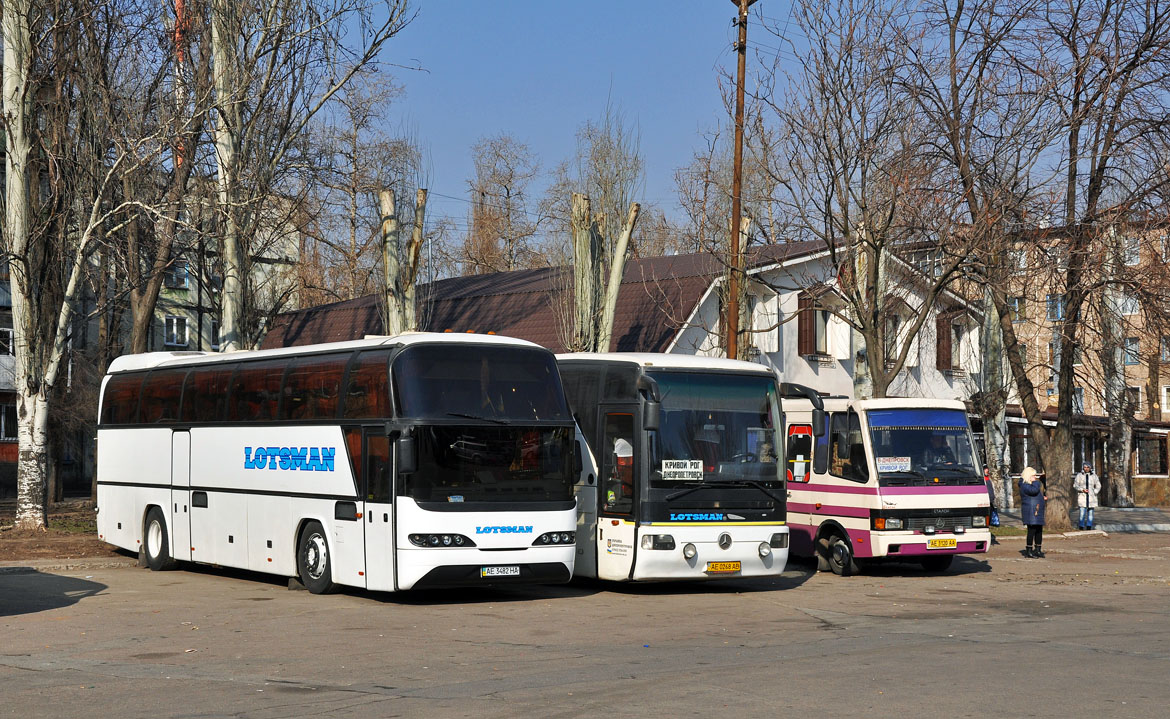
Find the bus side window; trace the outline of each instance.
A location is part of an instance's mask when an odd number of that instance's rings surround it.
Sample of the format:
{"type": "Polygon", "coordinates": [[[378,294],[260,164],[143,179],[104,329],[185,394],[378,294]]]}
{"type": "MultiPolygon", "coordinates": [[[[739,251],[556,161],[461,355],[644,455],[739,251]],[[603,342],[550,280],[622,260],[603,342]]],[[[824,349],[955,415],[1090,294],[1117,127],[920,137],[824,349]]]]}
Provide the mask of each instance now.
{"type": "Polygon", "coordinates": [[[830,422],[830,415],[825,412],[825,430],[820,436],[815,438],[815,445],[813,459],[813,471],[818,474],[822,474],[828,473],[830,436],[828,429],[830,422]]]}
{"type": "Polygon", "coordinates": [[[634,492],[634,416],[630,413],[611,413],[606,415],[603,445],[604,462],[602,472],[604,478],[603,493],[603,508],[606,512],[626,514],[632,512],[634,492]]]}
{"type": "Polygon", "coordinates": [[[811,425],[794,425],[789,428],[789,435],[786,456],[788,464],[786,478],[788,482],[809,482],[812,460],[813,442],[812,429],[811,425]]]}
{"type": "Polygon", "coordinates": [[[868,472],[860,426],[860,419],[856,412],[851,410],[847,413],[833,413],[830,425],[830,446],[829,458],[831,474],[851,481],[864,482],[868,480],[868,472]]]}
{"type": "Polygon", "coordinates": [[[366,437],[366,460],[365,477],[367,501],[378,503],[390,503],[391,497],[390,468],[391,470],[390,441],[389,437],[383,434],[368,433],[366,437]]]}

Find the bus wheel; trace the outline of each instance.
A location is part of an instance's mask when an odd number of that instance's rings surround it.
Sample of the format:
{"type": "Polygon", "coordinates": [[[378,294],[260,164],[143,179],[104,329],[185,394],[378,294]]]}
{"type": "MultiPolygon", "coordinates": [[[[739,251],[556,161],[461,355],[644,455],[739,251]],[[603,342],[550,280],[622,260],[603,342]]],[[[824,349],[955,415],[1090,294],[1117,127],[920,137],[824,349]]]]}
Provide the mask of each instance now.
{"type": "Polygon", "coordinates": [[[176,561],[169,555],[169,540],[164,517],[161,510],[157,507],[152,507],[147,514],[144,529],[144,547],[147,566],[154,571],[159,571],[173,569],[176,565],[176,561]]]}
{"type": "Polygon", "coordinates": [[[955,555],[936,555],[923,558],[920,561],[921,565],[925,571],[935,573],[945,572],[951,565],[955,555]]]}
{"type": "Polygon", "coordinates": [[[824,572],[831,571],[831,566],[829,560],[829,538],[823,537],[815,541],[815,549],[814,554],[816,561],[818,572],[824,572]]]}
{"type": "Polygon", "coordinates": [[[321,525],[316,522],[310,522],[305,526],[298,543],[297,567],[300,579],[307,589],[314,594],[323,594],[337,591],[331,577],[331,564],[326,536],[321,525]]]}
{"type": "Polygon", "coordinates": [[[833,535],[829,541],[828,561],[831,569],[836,574],[843,577],[851,576],[857,574],[859,569],[854,559],[851,547],[840,535],[833,535]]]}

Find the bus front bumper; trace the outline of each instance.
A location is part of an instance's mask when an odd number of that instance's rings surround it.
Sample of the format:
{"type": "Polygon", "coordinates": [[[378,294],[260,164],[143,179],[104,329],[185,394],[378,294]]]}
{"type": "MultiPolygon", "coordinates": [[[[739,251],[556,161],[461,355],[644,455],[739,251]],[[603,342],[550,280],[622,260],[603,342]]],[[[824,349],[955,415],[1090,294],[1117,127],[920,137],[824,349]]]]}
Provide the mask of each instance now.
{"type": "Polygon", "coordinates": [[[935,554],[967,554],[987,552],[991,541],[990,531],[986,529],[972,529],[962,534],[940,533],[929,535],[917,532],[904,531],[870,532],[871,549],[874,557],[907,557],[916,559],[935,554]]]}

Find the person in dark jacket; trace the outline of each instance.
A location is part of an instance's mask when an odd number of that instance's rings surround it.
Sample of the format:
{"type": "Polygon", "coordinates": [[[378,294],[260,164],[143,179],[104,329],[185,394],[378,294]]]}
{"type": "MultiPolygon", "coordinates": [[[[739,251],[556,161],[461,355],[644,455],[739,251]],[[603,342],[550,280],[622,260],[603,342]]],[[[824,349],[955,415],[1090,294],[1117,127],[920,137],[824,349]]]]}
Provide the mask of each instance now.
{"type": "Polygon", "coordinates": [[[1021,499],[1021,514],[1023,522],[1027,528],[1026,545],[1024,556],[1030,558],[1041,558],[1045,556],[1042,550],[1043,532],[1043,527],[1045,523],[1046,494],[1038,478],[1036,470],[1029,466],[1023,470],[1019,484],[1021,499]]]}

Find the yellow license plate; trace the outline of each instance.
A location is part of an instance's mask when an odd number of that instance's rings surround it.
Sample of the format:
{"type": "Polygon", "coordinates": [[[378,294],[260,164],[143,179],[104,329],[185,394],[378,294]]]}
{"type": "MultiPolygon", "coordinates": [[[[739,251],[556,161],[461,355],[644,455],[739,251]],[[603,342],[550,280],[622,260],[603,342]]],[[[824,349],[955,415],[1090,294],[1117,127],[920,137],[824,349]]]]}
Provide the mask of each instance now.
{"type": "Polygon", "coordinates": [[[733,562],[708,562],[705,571],[708,573],[737,573],[741,571],[741,562],[735,561],[733,562]]]}
{"type": "Polygon", "coordinates": [[[953,549],[957,548],[957,542],[956,538],[936,538],[927,540],[927,549],[953,549]]]}

